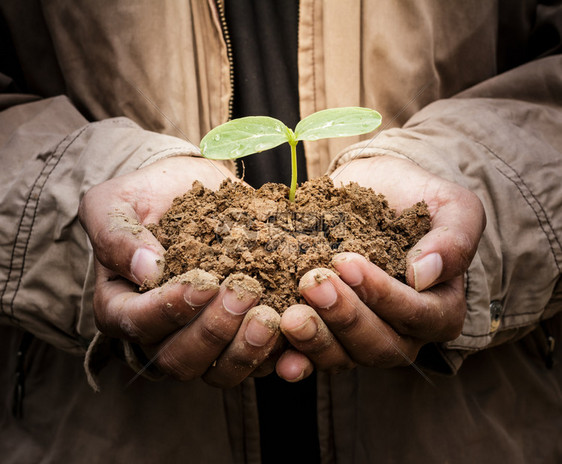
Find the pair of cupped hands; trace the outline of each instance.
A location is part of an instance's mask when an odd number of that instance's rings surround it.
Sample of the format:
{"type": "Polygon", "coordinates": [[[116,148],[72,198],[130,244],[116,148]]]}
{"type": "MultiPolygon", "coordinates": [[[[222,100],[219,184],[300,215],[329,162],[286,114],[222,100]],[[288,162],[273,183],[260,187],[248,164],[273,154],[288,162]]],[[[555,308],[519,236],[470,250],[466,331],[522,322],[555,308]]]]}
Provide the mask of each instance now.
{"type": "Polygon", "coordinates": [[[485,217],[480,200],[467,189],[436,176],[406,160],[385,156],[353,160],[332,173],[336,185],[353,181],[385,195],[397,213],[423,199],[429,208],[433,228],[412,249],[407,258],[406,284],[399,282],[361,256],[353,253],[338,253],[331,263],[338,273],[325,269],[314,269],[305,274],[299,282],[299,290],[307,303],[288,307],[280,316],[274,309],[259,305],[259,297],[247,292],[238,295],[236,288],[222,283],[219,288],[199,290],[191,284],[168,283],[142,294],[136,290],[146,279],[157,281],[163,270],[164,248],[143,225],[157,222],[170,205],[173,198],[184,193],[196,179],[209,188],[217,188],[228,174],[224,167],[206,159],[180,156],[161,160],[132,173],[109,180],[91,189],[81,201],[79,216],[92,244],[96,260],[94,309],[97,326],[104,334],[138,344],[153,363],[163,372],[182,380],[200,378],[212,385],[231,388],[250,376],[264,376],[275,370],[280,377],[290,382],[302,380],[315,370],[338,372],[358,366],[391,367],[413,363],[423,344],[454,339],[461,333],[466,310],[463,277],[474,255],[485,224],[485,217]]]}

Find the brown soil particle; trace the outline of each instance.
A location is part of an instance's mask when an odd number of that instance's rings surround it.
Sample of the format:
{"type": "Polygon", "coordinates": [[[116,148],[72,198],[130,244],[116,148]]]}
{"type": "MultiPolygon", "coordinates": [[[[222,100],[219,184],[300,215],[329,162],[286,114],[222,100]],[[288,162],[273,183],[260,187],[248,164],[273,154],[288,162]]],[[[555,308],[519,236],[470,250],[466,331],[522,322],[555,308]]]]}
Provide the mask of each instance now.
{"type": "Polygon", "coordinates": [[[235,273],[229,275],[226,280],[226,287],[231,290],[235,291],[239,300],[245,299],[249,295],[254,298],[259,297],[262,293],[263,289],[259,282],[255,279],[245,274],[241,273],[235,273]]]}
{"type": "Polygon", "coordinates": [[[205,272],[200,269],[196,268],[188,271],[185,273],[175,276],[170,279],[170,283],[191,284],[196,290],[201,291],[205,291],[219,288],[219,281],[217,277],[209,273],[205,272]]]}
{"type": "Polygon", "coordinates": [[[256,190],[242,183],[224,181],[218,191],[211,191],[198,182],[184,195],[175,199],[171,207],[157,225],[149,225],[150,229],[167,251],[164,277],[161,283],[195,269],[204,270],[221,280],[232,274],[241,273],[254,278],[264,287],[261,302],[281,312],[289,306],[301,301],[297,288],[300,277],[313,268],[330,266],[331,257],[338,252],[355,252],[361,254],[394,277],[404,281],[405,257],[408,251],[430,228],[430,218],[427,206],[423,201],[405,210],[398,216],[388,205],[383,196],[354,183],[336,189],[328,176],[305,182],[297,191],[295,203],[288,201],[288,188],[281,184],[267,184],[256,190]]]}

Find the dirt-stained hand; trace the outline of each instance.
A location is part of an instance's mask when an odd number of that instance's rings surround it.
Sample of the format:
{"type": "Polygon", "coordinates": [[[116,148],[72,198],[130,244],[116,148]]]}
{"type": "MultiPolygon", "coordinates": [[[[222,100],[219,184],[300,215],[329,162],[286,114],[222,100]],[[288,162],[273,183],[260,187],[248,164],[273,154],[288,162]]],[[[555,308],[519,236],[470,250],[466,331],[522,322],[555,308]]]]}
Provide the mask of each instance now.
{"type": "Polygon", "coordinates": [[[79,213],[80,220],[90,239],[96,260],[96,280],[94,298],[94,311],[98,328],[107,335],[137,343],[162,371],[183,380],[203,377],[208,383],[223,387],[236,385],[261,366],[274,346],[279,335],[280,316],[271,308],[256,306],[260,294],[245,291],[228,278],[221,286],[211,275],[201,272],[195,277],[191,275],[141,294],[136,289],[146,281],[158,281],[162,275],[165,250],[145,226],[158,221],[176,196],[184,193],[197,178],[210,188],[217,188],[227,175],[232,177],[225,168],[208,160],[190,157],[175,157],[159,161],[135,172],[109,180],[91,189],[82,200],[79,213]]]}
{"type": "Polygon", "coordinates": [[[441,342],[457,338],[462,328],[466,311],[463,277],[474,255],[485,224],[485,217],[481,201],[467,189],[431,174],[410,162],[392,157],[382,156],[374,158],[357,160],[343,166],[332,175],[336,182],[344,184],[353,181],[385,194],[391,206],[399,212],[422,199],[428,204],[432,225],[431,230],[412,249],[407,258],[406,284],[388,276],[385,272],[359,255],[351,253],[341,253],[331,261],[338,274],[326,269],[315,269],[304,275],[300,282],[299,290],[310,306],[296,305],[287,309],[282,316],[281,329],[294,349],[283,354],[276,366],[277,374],[289,381],[298,381],[311,373],[314,367],[332,372],[351,368],[358,364],[366,366],[389,367],[413,363],[422,345],[431,342],[441,342]]]}

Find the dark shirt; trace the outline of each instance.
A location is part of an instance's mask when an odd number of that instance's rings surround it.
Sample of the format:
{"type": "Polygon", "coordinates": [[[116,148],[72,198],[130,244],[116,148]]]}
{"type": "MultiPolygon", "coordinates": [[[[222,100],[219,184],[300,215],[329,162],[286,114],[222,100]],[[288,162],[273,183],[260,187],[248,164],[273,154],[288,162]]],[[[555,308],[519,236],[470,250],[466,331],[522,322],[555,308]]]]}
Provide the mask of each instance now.
{"type": "MultiPolygon", "coordinates": [[[[297,59],[298,0],[228,0],[225,6],[225,14],[232,46],[234,78],[233,118],[255,115],[271,116],[280,120],[293,129],[300,118],[299,111],[297,59]]],[[[280,379],[275,373],[263,378],[256,379],[262,457],[263,463],[320,462],[316,409],[316,375],[300,382],[292,384],[280,379]]],[[[289,185],[291,170],[289,145],[284,145],[243,159],[245,181],[257,188],[266,182],[280,182],[289,185]]],[[[301,146],[298,155],[298,177],[299,183],[306,179],[306,168],[303,151],[301,146]]]]}

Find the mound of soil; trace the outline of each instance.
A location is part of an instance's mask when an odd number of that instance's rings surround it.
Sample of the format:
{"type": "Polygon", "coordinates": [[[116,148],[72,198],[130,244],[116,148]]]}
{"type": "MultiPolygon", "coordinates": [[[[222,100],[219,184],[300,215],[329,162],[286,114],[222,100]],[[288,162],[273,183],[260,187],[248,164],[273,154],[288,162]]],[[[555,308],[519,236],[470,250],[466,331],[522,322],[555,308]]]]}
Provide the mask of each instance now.
{"type": "Polygon", "coordinates": [[[153,286],[197,268],[207,271],[221,280],[234,273],[243,273],[256,279],[263,286],[263,295],[260,302],[282,312],[289,306],[301,301],[297,288],[300,277],[315,267],[328,267],[333,255],[340,252],[355,252],[361,254],[394,277],[404,281],[406,253],[430,229],[430,218],[426,203],[421,202],[397,215],[382,195],[353,183],[337,189],[327,176],[305,182],[297,191],[295,203],[288,201],[288,189],[285,185],[269,183],[256,190],[243,184],[224,181],[218,191],[211,191],[198,182],[184,195],[175,199],[171,207],[158,223],[148,227],[166,249],[164,278],[153,286]]]}

